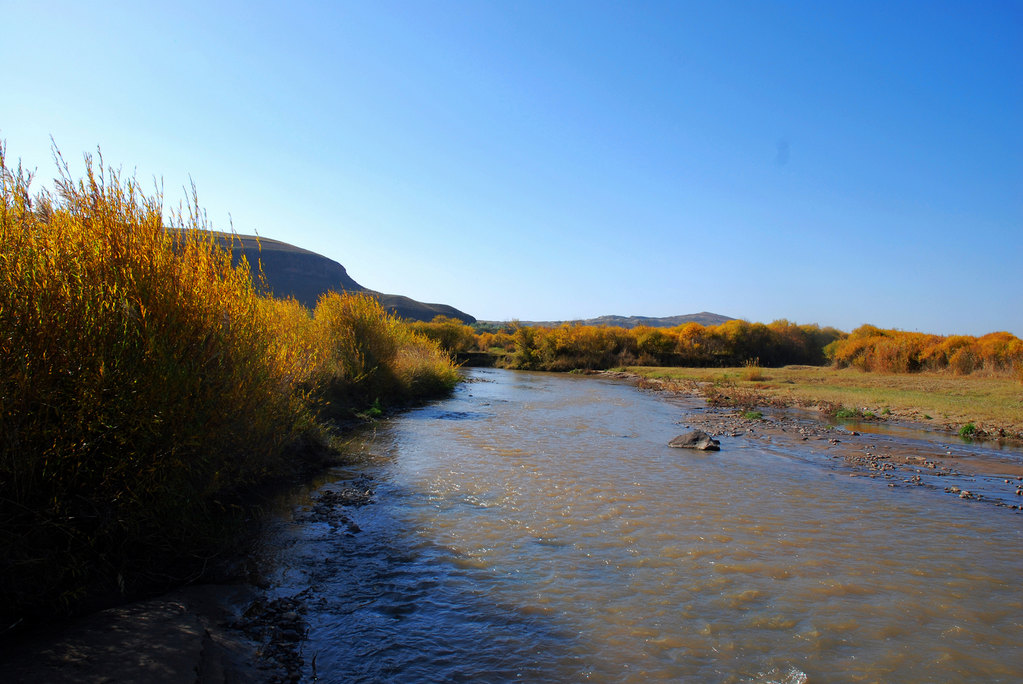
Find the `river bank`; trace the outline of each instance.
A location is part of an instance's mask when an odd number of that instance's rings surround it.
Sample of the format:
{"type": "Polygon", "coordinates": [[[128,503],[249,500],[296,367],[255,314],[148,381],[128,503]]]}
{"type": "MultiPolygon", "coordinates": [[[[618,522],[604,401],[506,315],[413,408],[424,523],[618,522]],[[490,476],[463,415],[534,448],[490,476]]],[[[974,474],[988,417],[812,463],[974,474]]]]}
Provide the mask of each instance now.
{"type": "Polygon", "coordinates": [[[841,417],[873,420],[910,422],[928,429],[957,433],[983,440],[1008,440],[1023,443],[1023,384],[1014,378],[990,375],[957,375],[941,372],[896,373],[864,372],[856,369],[819,366],[788,366],[775,368],[747,367],[736,368],[632,367],[617,370],[680,393],[703,397],[712,405],[745,407],[766,406],[810,408],[841,417]]]}
{"type": "Polygon", "coordinates": [[[615,371],[650,381],[673,392],[705,398],[711,405],[746,407],[767,406],[808,408],[839,417],[916,423],[928,429],[943,430],[982,440],[1008,440],[1023,444],[1023,384],[1014,378],[992,375],[955,375],[943,372],[898,373],[866,372],[851,368],[835,368],[828,366],[787,366],[780,368],[743,367],[738,368],[665,368],[635,366],[615,371]]]}
{"type": "MultiPolygon", "coordinates": [[[[958,497],[1023,511],[1023,461],[1019,457],[1019,440],[1008,438],[993,440],[962,438],[953,432],[952,425],[936,426],[933,421],[914,420],[915,410],[894,406],[885,417],[878,408],[868,419],[862,412],[849,419],[835,419],[833,403],[819,399],[794,400],[744,387],[725,390],[739,396],[738,406],[706,406],[702,410],[686,412],[683,425],[701,429],[716,437],[727,436],[758,440],[776,450],[817,460],[827,460],[830,466],[847,471],[851,475],[885,480],[889,487],[927,487],[958,497]]],[[[596,374],[629,381],[642,388],[706,401],[709,395],[720,400],[722,389],[709,383],[655,377],[630,371],[604,371],[596,374]]],[[[1016,434],[1017,425],[997,427],[1004,434],[1016,434]]]]}

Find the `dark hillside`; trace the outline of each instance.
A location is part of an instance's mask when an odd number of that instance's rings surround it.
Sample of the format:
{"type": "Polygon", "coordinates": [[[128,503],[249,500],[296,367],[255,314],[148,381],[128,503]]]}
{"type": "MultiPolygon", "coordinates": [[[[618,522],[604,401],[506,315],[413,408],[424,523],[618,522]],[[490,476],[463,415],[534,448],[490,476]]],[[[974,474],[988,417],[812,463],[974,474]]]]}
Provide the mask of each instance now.
{"type": "MultiPolygon", "coordinates": [[[[255,271],[261,260],[266,283],[276,297],[293,297],[309,308],[313,307],[320,296],[328,290],[358,292],[367,290],[351,278],[341,264],[313,252],[279,241],[259,237],[258,245],[254,236],[236,236],[232,248],[236,253],[240,242],[241,251],[255,271]]],[[[230,240],[225,236],[220,239],[227,246],[230,240]]]]}
{"type": "Polygon", "coordinates": [[[254,236],[220,234],[220,240],[237,254],[244,254],[256,275],[260,261],[266,282],[273,296],[293,298],[312,309],[321,295],[328,291],[366,292],[374,296],[384,308],[405,319],[430,322],[437,315],[452,317],[469,324],[475,322],[475,318],[449,305],[419,302],[406,296],[384,294],[370,290],[353,280],[341,264],[319,254],[280,241],[254,236]]]}

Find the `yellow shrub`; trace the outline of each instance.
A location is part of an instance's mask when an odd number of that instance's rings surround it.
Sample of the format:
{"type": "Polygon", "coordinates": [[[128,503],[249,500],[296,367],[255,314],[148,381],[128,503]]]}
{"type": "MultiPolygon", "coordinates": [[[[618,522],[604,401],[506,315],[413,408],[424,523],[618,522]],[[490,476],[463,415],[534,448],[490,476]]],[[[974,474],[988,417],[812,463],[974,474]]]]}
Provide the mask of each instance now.
{"type": "Polygon", "coordinates": [[[852,365],[863,370],[879,372],[912,372],[923,369],[932,370],[949,370],[960,375],[969,374],[983,369],[989,372],[1001,374],[1011,373],[1016,363],[1023,363],[1023,341],[1007,332],[991,333],[980,338],[960,335],[946,337],[894,330],[883,330],[870,326],[862,326],[847,337],[829,345],[828,352],[837,367],[852,365]]]}
{"type": "Polygon", "coordinates": [[[186,218],[180,209],[166,229],[161,195],[143,194],[134,178],[126,179],[86,157],[85,177],[74,181],[63,164],[54,195],[43,192],[30,199],[31,175],[6,165],[6,149],[0,144],[0,544],[0,618],[73,607],[83,595],[128,590],[180,570],[190,572],[224,540],[218,528],[239,492],[291,470],[294,456],[315,461],[320,452],[298,451],[321,440],[324,430],[310,410],[325,393],[403,399],[452,387],[458,375],[445,354],[433,342],[417,336],[364,295],[326,295],[313,315],[296,302],[259,297],[245,261],[236,266],[209,229],[192,193],[186,218]]]}
{"type": "Polygon", "coordinates": [[[364,293],[351,293],[341,294],[330,292],[321,297],[313,313],[321,334],[320,340],[328,370],[346,381],[358,383],[381,367],[386,367],[391,363],[398,351],[398,344],[394,333],[395,319],[383,309],[376,299],[364,293]]]}
{"type": "Polygon", "coordinates": [[[472,328],[458,319],[439,315],[430,322],[414,322],[409,324],[415,331],[438,342],[441,348],[450,353],[468,352],[477,346],[477,338],[472,328]]]}
{"type": "Polygon", "coordinates": [[[285,446],[295,439],[305,421],[304,408],[291,391],[292,382],[274,361],[274,329],[263,314],[245,263],[234,269],[229,255],[213,241],[194,207],[189,219],[176,215],[177,230],[165,230],[161,196],[142,193],[134,179],[126,179],[86,157],[85,177],[75,181],[63,166],[55,197],[45,193],[29,200],[30,176],[3,163],[3,194],[0,216],[0,470],[6,474],[0,486],[0,543],[7,553],[0,565],[3,609],[28,599],[27,587],[61,587],[65,602],[118,574],[132,577],[123,548],[132,547],[131,558],[154,561],[193,549],[200,535],[195,525],[220,496],[279,470],[285,446]]]}
{"type": "Polygon", "coordinates": [[[333,407],[329,412],[335,415],[351,410],[353,406],[377,400],[399,401],[452,388],[457,379],[457,373],[449,357],[436,342],[414,332],[411,326],[390,314],[371,296],[361,293],[331,293],[322,296],[314,312],[323,361],[322,368],[323,377],[318,380],[325,401],[333,407]]]}

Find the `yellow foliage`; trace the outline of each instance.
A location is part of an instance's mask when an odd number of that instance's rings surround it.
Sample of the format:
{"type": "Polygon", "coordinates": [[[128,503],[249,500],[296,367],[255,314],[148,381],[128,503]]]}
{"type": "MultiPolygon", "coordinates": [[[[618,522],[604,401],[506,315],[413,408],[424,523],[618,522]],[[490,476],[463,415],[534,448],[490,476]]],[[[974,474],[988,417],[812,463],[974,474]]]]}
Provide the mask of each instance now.
{"type": "Polygon", "coordinates": [[[137,182],[85,157],[85,177],[76,181],[62,162],[54,192],[30,196],[31,174],[7,165],[5,145],[0,144],[0,543],[0,612],[68,606],[85,591],[108,590],[119,573],[130,586],[143,569],[208,553],[220,508],[239,491],[290,470],[299,447],[320,440],[324,429],[313,412],[325,388],[356,388],[350,394],[361,400],[404,398],[452,387],[457,372],[437,346],[384,313],[375,300],[358,295],[324,297],[314,317],[298,303],[260,297],[245,262],[235,265],[210,231],[193,192],[186,209],[170,212],[168,229],[161,194],[144,194],[137,182]]]}
{"type": "Polygon", "coordinates": [[[470,351],[477,347],[477,338],[472,328],[458,319],[439,315],[430,322],[417,322],[411,323],[412,328],[417,332],[438,342],[441,348],[453,354],[470,351]]]}
{"type": "MultiPolygon", "coordinates": [[[[819,364],[825,361],[824,347],[842,335],[837,330],[806,325],[799,326],[783,321],[768,325],[733,320],[719,326],[703,326],[695,322],[669,329],[641,326],[631,329],[603,326],[563,325],[557,328],[529,327],[519,326],[514,333],[515,353],[506,363],[515,368],[554,370],[591,369],[628,365],[718,366],[743,363],[752,359],[760,359],[767,365],[802,364],[819,364]]],[[[485,333],[479,337],[480,349],[493,347],[494,338],[485,333]]]]}
{"type": "Polygon", "coordinates": [[[1023,341],[1007,332],[992,333],[979,338],[960,335],[946,337],[894,330],[882,330],[872,326],[862,326],[847,337],[831,345],[829,352],[837,367],[853,366],[868,371],[902,373],[920,370],[950,370],[959,376],[983,370],[998,375],[1011,374],[1016,366],[1023,363],[1023,341]]]}

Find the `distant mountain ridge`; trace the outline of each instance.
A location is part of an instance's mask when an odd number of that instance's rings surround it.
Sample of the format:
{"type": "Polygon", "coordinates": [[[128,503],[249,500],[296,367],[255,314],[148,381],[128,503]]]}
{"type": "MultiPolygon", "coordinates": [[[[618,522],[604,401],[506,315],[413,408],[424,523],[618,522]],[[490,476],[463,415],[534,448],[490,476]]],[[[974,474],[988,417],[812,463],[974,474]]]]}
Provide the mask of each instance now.
{"type": "Polygon", "coordinates": [[[477,319],[449,305],[419,302],[403,295],[384,294],[364,287],[349,276],[344,266],[322,255],[281,241],[249,235],[217,233],[217,237],[223,246],[231,251],[236,260],[244,254],[256,278],[260,261],[267,285],[275,297],[291,297],[312,309],[321,295],[329,291],[365,292],[376,298],[384,308],[401,318],[420,321],[430,321],[439,314],[473,324],[477,319]]]}
{"type": "MultiPolygon", "coordinates": [[[[520,325],[536,327],[557,327],[564,324],[572,324],[629,328],[641,326],[670,328],[693,322],[706,326],[716,326],[735,318],[709,312],[699,313],[661,317],[606,315],[595,318],[560,321],[519,321],[520,325]]],[[[491,321],[484,321],[484,323],[500,323],[491,321]]]]}

